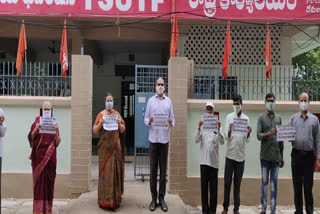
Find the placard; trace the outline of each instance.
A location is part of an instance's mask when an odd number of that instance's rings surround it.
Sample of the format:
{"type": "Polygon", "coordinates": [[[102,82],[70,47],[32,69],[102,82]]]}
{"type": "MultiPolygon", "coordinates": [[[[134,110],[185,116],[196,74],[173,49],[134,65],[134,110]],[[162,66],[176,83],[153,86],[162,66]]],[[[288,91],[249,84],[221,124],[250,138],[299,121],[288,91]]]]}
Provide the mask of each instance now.
{"type": "Polygon", "coordinates": [[[232,134],[236,135],[247,136],[248,124],[248,120],[246,119],[234,118],[233,121],[233,125],[232,134]]]}
{"type": "Polygon", "coordinates": [[[202,130],[205,131],[218,132],[218,116],[216,115],[202,115],[202,119],[203,123],[202,126],[202,130]]]}
{"type": "Polygon", "coordinates": [[[118,122],[117,124],[118,115],[104,115],[103,118],[104,122],[103,126],[105,130],[110,131],[118,130],[118,122]]]}
{"type": "Polygon", "coordinates": [[[296,133],[295,129],[293,125],[278,125],[276,126],[277,132],[277,141],[291,141],[295,140],[296,133]]]}
{"type": "Polygon", "coordinates": [[[154,114],[153,121],[153,128],[158,129],[167,130],[169,128],[168,119],[168,115],[166,114],[154,114]]]}
{"type": "Polygon", "coordinates": [[[39,133],[54,134],[56,134],[56,130],[55,127],[56,123],[56,119],[54,118],[50,118],[40,117],[40,126],[41,128],[39,129],[39,133]]]}

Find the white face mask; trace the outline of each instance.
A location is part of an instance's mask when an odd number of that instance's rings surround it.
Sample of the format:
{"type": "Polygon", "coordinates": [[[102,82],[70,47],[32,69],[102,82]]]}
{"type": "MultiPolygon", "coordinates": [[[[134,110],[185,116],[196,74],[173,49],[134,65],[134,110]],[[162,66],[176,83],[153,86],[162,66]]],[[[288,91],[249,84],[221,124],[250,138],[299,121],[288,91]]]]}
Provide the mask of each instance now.
{"type": "Polygon", "coordinates": [[[156,86],[156,90],[157,94],[161,94],[159,95],[163,94],[165,89],[164,86],[156,86]]]}
{"type": "Polygon", "coordinates": [[[275,103],[273,102],[266,102],[266,107],[269,111],[273,111],[275,107],[275,103]]]}
{"type": "Polygon", "coordinates": [[[308,102],[300,102],[299,106],[301,111],[307,111],[309,106],[308,102]]]}
{"type": "Polygon", "coordinates": [[[113,107],[113,101],[109,102],[107,102],[106,101],[105,106],[107,110],[111,110],[113,107]]]}
{"type": "Polygon", "coordinates": [[[42,116],[42,117],[47,118],[51,118],[51,110],[46,111],[44,110],[43,109],[42,116]]]}
{"type": "Polygon", "coordinates": [[[238,114],[241,110],[241,105],[233,105],[233,109],[235,114],[238,114]]]}

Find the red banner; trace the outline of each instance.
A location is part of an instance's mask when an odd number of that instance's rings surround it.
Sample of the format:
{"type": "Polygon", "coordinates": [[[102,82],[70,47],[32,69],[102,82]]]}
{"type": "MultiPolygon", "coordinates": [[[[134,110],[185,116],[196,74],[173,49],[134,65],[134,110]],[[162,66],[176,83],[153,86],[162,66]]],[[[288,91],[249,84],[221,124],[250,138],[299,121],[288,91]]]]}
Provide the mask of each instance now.
{"type": "Polygon", "coordinates": [[[185,17],[188,18],[195,17],[202,18],[202,16],[221,19],[242,20],[320,20],[320,0],[187,0],[181,1],[181,0],[176,3],[178,8],[183,8],[182,12],[188,10],[191,12],[185,17]]]}
{"type": "MultiPolygon", "coordinates": [[[[170,15],[165,15],[171,12],[173,7],[173,0],[0,0],[0,15],[29,16],[60,16],[83,17],[113,17],[144,18],[152,17],[164,15],[159,18],[170,19],[170,15]]],[[[320,20],[320,0],[175,0],[176,7],[176,11],[179,12],[178,19],[201,19],[212,18],[236,20],[320,20]]]]}

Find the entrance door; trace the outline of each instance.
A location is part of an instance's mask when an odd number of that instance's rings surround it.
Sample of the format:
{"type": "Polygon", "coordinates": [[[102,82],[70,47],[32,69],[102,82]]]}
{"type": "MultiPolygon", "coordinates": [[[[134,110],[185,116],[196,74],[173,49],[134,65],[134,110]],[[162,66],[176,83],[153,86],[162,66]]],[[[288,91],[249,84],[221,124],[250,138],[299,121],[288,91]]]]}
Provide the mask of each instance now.
{"type": "Polygon", "coordinates": [[[126,126],[126,130],[125,151],[125,155],[128,155],[133,156],[134,154],[134,124],[135,96],[135,87],[134,89],[135,84],[134,81],[122,81],[121,94],[121,102],[122,106],[121,107],[121,114],[125,122],[126,126]]]}

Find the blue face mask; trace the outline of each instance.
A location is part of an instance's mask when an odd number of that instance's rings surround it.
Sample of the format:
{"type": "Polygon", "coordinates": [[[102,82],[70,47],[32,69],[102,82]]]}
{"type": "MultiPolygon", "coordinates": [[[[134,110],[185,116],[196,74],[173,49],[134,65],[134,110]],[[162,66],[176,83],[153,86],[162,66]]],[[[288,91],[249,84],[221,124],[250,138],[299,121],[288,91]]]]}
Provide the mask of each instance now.
{"type": "Polygon", "coordinates": [[[273,102],[266,102],[266,107],[269,111],[273,111],[275,106],[275,103],[273,102]]]}
{"type": "Polygon", "coordinates": [[[113,107],[113,101],[109,102],[107,102],[106,101],[105,106],[107,110],[111,110],[113,107]]]}

